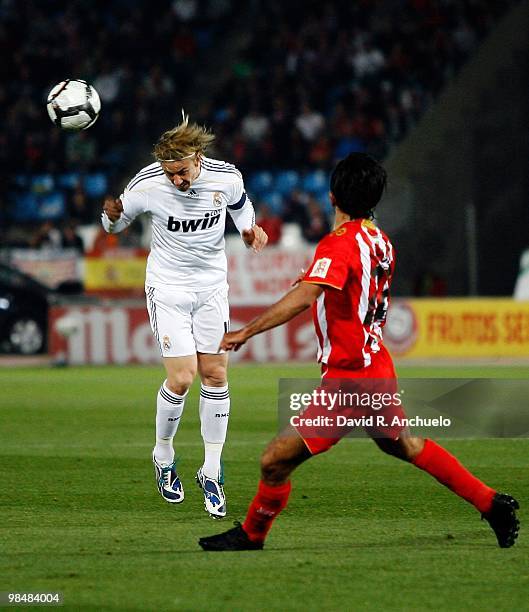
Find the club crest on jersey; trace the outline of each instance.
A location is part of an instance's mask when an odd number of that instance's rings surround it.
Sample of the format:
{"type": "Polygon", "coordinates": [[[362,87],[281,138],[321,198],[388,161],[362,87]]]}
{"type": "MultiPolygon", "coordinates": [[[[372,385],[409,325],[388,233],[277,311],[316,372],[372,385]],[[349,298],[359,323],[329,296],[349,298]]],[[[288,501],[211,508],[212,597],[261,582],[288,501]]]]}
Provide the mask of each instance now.
{"type": "Polygon", "coordinates": [[[214,192],[213,197],[213,205],[216,207],[220,207],[222,204],[222,200],[220,192],[216,191],[218,192],[214,192]]]}
{"type": "Polygon", "coordinates": [[[195,232],[208,229],[219,223],[221,216],[220,211],[215,211],[212,213],[205,213],[204,217],[197,219],[185,219],[179,220],[172,216],[168,216],[167,230],[174,232],[181,232],[186,233],[195,232]]]}
{"type": "Polygon", "coordinates": [[[163,338],[163,346],[164,350],[169,350],[171,347],[171,343],[170,338],[168,335],[164,335],[163,338]]]}
{"type": "Polygon", "coordinates": [[[312,277],[326,278],[331,262],[332,264],[332,259],[328,258],[322,258],[317,260],[314,264],[311,272],[309,276],[312,277]]]}

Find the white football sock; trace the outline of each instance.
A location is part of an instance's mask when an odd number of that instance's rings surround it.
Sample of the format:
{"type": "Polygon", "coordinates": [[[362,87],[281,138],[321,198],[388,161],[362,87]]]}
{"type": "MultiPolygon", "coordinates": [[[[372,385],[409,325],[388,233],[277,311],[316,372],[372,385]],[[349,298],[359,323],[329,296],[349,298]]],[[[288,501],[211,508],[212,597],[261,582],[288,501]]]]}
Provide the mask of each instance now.
{"type": "Polygon", "coordinates": [[[219,480],[221,471],[221,458],[223,447],[223,443],[212,443],[204,441],[204,454],[205,458],[202,470],[207,477],[219,480]]]}
{"type": "Polygon", "coordinates": [[[185,399],[187,392],[183,395],[176,394],[168,389],[165,380],[158,392],[157,399],[156,430],[156,444],[154,450],[154,454],[157,462],[164,467],[171,464],[174,460],[173,439],[176,433],[184,407],[185,399]]]}
{"type": "Polygon", "coordinates": [[[208,386],[201,384],[200,401],[199,409],[201,424],[201,432],[204,443],[205,454],[203,469],[204,475],[210,478],[219,479],[221,471],[221,455],[223,446],[226,439],[230,408],[230,401],[228,385],[221,387],[214,387],[208,386]]]}

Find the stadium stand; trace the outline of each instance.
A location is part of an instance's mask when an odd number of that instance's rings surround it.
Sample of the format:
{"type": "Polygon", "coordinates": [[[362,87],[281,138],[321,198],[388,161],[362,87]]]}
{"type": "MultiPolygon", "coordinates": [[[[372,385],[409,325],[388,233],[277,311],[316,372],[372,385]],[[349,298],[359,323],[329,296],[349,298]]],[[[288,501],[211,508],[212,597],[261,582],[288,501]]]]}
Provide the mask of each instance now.
{"type": "Polygon", "coordinates": [[[0,131],[2,166],[10,178],[0,189],[0,222],[6,230],[2,241],[9,244],[14,224],[71,219],[82,225],[98,219],[100,198],[109,188],[120,188],[139,165],[146,162],[153,143],[161,131],[178,120],[183,105],[194,119],[209,125],[218,137],[214,154],[236,163],[246,175],[248,190],[254,199],[265,201],[273,215],[288,216],[289,200],[297,189],[305,193],[305,202],[318,202],[326,215],[328,172],[335,159],[355,150],[366,151],[382,159],[401,141],[495,23],[515,0],[412,0],[301,2],[214,0],[161,2],[156,20],[150,17],[151,4],[145,0],[46,2],[28,0],[22,3],[2,3],[0,10],[0,42],[4,56],[13,59],[1,66],[0,109],[6,120],[0,131]],[[44,100],[51,86],[66,76],[90,80],[101,94],[103,109],[98,125],[84,133],[60,133],[46,118],[44,100]],[[195,98],[197,76],[189,66],[203,65],[202,83],[211,74],[212,89],[202,87],[202,99],[195,98]],[[238,37],[244,28],[251,32],[234,52],[223,51],[223,41],[238,37]]]}

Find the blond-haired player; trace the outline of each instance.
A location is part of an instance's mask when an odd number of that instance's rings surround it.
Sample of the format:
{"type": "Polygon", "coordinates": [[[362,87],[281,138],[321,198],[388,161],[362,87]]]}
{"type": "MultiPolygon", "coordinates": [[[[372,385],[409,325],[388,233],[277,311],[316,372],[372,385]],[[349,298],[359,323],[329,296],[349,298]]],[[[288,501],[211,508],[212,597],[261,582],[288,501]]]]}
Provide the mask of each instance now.
{"type": "Polygon", "coordinates": [[[112,233],[124,230],[141,212],[151,215],[152,240],[146,273],[147,308],[153,333],[159,345],[167,376],[157,394],[156,437],[153,459],[158,490],[165,501],[178,504],[184,500],[184,489],[175,467],[173,439],[177,431],[189,389],[198,371],[201,381],[199,413],[204,444],[204,462],[195,476],[203,491],[206,512],[215,517],[225,517],[226,509],[221,462],[221,455],[226,436],[230,406],[227,378],[227,354],[217,352],[220,341],[229,327],[227,268],[224,239],[226,211],[230,214],[246,246],[258,252],[266,245],[267,235],[255,222],[254,208],[246,194],[241,173],[231,164],[206,157],[205,152],[215,138],[206,128],[190,122],[184,114],[182,123],[161,135],[153,150],[156,161],[136,174],[118,199],[106,198],[101,221],[106,231],[112,233]]]}

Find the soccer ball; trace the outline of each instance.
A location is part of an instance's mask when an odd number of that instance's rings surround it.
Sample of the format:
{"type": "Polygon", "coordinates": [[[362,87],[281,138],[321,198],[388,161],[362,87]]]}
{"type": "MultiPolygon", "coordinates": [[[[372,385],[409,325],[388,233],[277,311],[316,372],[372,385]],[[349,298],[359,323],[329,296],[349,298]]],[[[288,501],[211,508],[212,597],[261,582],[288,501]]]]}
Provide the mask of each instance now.
{"type": "Polygon", "coordinates": [[[85,81],[77,79],[73,80],[68,79],[56,85],[50,92],[47,99],[47,111],[54,124],[60,128],[67,130],[84,130],[93,125],[98,118],[101,107],[100,97],[95,89],[85,81]]]}

